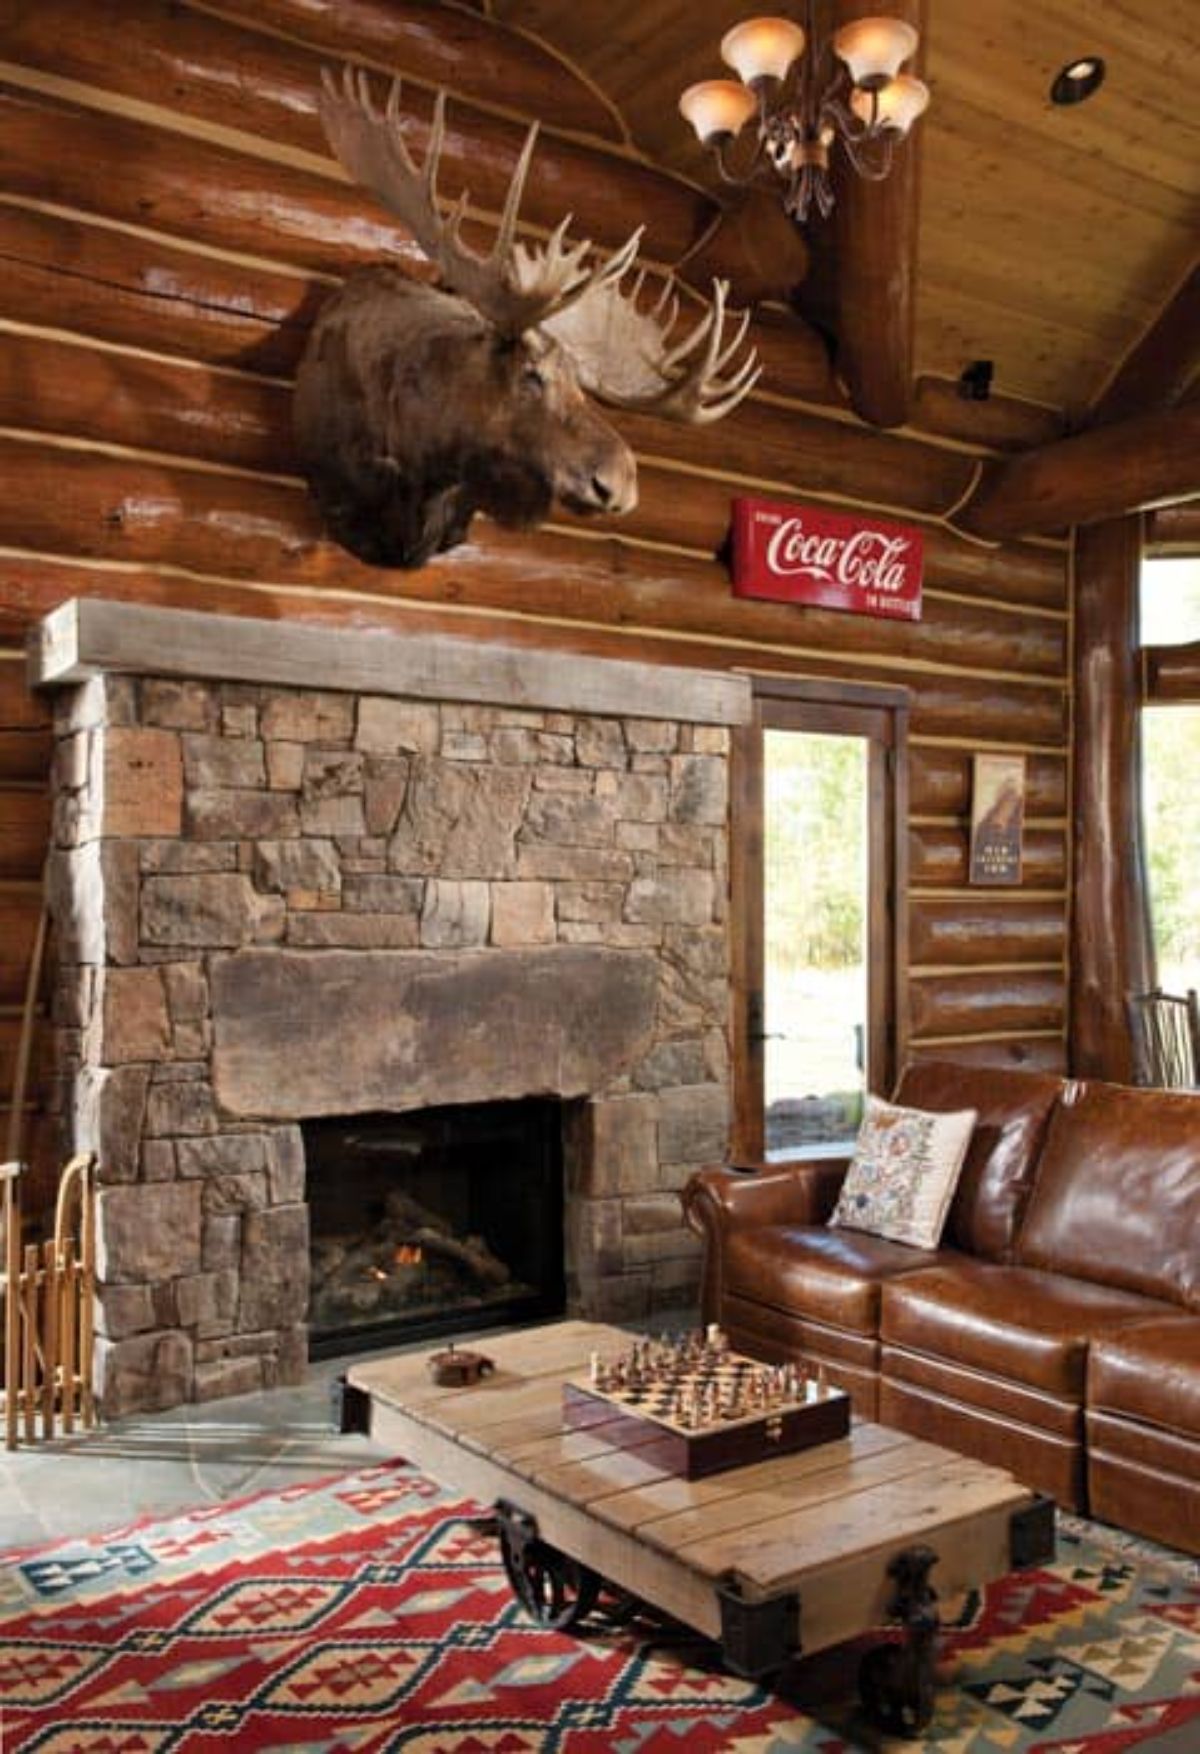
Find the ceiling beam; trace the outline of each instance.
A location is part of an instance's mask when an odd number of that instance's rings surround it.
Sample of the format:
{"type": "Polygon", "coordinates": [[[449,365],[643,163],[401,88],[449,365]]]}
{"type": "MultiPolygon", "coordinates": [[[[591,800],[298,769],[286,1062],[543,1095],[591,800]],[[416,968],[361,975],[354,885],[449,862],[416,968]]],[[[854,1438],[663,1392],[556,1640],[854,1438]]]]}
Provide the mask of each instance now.
{"type": "Polygon", "coordinates": [[[1200,496],[1200,401],[1102,426],[1034,450],[1004,463],[985,468],[976,492],[953,518],[956,526],[965,532],[995,539],[1054,532],[1076,524],[1083,525],[1200,496]]]}
{"type": "Polygon", "coordinates": [[[1145,553],[1155,557],[1200,555],[1200,498],[1191,502],[1163,507],[1151,513],[1146,520],[1145,541],[1145,553]]]}
{"type": "Polygon", "coordinates": [[[1185,395],[1200,372],[1200,262],[1193,267],[1152,324],[1126,356],[1100,394],[1092,401],[1083,424],[1090,428],[1175,405],[1185,395]]]}
{"type": "MultiPolygon", "coordinates": [[[[914,371],[917,248],[920,199],[920,121],[911,136],[898,144],[890,174],[881,182],[869,182],[856,174],[836,145],[832,151],[836,166],[834,223],[837,263],[837,368],[848,389],[852,406],[862,419],[881,428],[904,424],[909,417],[914,371]]],[[[925,37],[925,0],[890,0],[885,12],[913,25],[922,35],[922,46],[914,70],[921,71],[925,37]]],[[[834,0],[834,28],[863,16],[863,0],[834,0]]]]}

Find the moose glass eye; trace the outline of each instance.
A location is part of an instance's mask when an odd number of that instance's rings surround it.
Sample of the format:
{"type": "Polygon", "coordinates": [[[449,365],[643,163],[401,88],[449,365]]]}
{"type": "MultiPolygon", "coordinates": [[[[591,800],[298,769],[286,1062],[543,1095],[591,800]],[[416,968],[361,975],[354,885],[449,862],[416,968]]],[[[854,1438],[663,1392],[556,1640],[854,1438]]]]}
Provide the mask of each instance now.
{"type": "Polygon", "coordinates": [[[545,377],[538,366],[530,364],[524,367],[521,379],[523,387],[530,395],[541,396],[545,389],[545,377]]]}

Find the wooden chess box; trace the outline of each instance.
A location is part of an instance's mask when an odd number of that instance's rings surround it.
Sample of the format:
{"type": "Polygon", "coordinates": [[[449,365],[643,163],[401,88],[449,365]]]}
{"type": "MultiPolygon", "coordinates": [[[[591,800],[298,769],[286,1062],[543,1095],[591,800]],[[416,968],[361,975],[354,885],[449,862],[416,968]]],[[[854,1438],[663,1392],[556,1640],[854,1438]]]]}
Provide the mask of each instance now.
{"type": "Polygon", "coordinates": [[[594,1431],[614,1447],[641,1453],[649,1463],[690,1481],[846,1437],[850,1427],[850,1397],[843,1390],[827,1389],[819,1400],[790,1402],[774,1408],[688,1430],[644,1407],[630,1405],[618,1395],[602,1391],[583,1378],[570,1378],[562,1385],[563,1422],[569,1429],[594,1431]]]}

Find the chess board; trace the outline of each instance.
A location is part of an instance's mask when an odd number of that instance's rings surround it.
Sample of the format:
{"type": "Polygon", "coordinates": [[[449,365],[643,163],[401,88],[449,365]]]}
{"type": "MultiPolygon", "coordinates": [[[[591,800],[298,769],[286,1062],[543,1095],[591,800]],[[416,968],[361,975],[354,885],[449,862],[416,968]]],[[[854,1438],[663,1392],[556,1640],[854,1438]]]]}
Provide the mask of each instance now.
{"type": "Polygon", "coordinates": [[[566,1381],[563,1386],[563,1422],[572,1429],[593,1431],[618,1448],[638,1451],[653,1463],[690,1480],[844,1437],[850,1427],[850,1397],[794,1367],[772,1367],[733,1352],[712,1331],[667,1342],[638,1341],[623,1358],[566,1381]]]}

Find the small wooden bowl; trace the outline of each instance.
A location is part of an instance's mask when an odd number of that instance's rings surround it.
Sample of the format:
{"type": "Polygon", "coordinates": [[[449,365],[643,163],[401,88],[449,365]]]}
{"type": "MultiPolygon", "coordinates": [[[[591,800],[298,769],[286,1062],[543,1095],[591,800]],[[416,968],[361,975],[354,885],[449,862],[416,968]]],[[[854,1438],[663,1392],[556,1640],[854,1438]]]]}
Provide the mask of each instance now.
{"type": "Polygon", "coordinates": [[[447,1349],[430,1355],[427,1361],[427,1367],[434,1383],[440,1386],[469,1386],[479,1381],[485,1376],[493,1373],[495,1368],[493,1361],[481,1353],[467,1349],[459,1350],[451,1344],[447,1349]]]}

